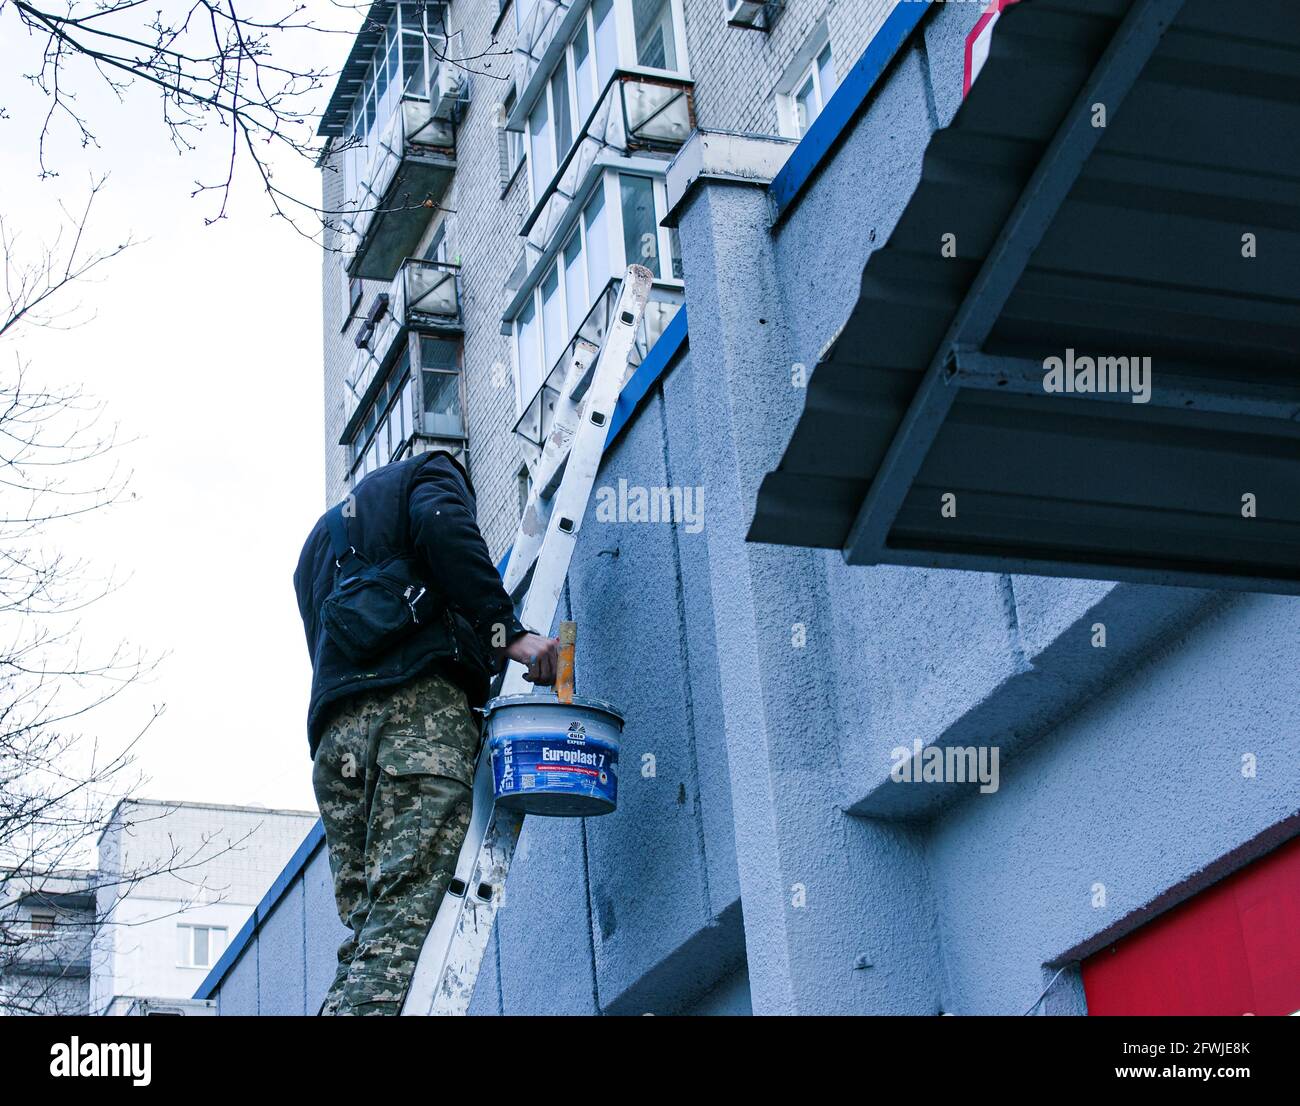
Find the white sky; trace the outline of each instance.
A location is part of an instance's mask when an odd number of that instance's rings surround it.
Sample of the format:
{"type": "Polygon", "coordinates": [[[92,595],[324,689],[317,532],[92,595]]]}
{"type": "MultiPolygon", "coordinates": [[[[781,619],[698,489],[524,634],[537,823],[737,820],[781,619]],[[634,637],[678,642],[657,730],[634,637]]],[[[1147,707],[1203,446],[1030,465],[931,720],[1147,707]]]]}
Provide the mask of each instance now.
{"type": "MultiPolygon", "coordinates": [[[[123,638],[165,658],[153,679],[88,718],[85,729],[111,742],[134,734],[156,702],[167,708],[139,748],[137,764],[148,778],[139,796],[314,809],[304,726],[310,669],[290,580],[305,533],[324,507],[321,353],[321,251],[272,215],[257,181],[244,174],[223,223],[203,225],[217,209],[214,196],[190,198],[195,179],[219,179],[229,132],[212,127],[197,151],[180,156],[170,146],[156,96],[141,87],[120,106],[86,75],[77,86],[102,148],[82,150],[68,128],[59,129],[49,157],[61,176],[38,180],[35,148],[45,102],[19,75],[35,68],[37,53],[21,36],[11,9],[0,13],[6,60],[0,80],[0,209],[30,248],[53,236],[59,222],[58,199],[75,208],[85,200],[90,172],[110,174],[91,228],[92,241],[108,245],[129,232],[145,241],[108,264],[98,279],[69,293],[94,319],[70,331],[25,330],[0,346],[6,375],[17,352],[30,363],[32,379],[52,385],[81,385],[106,404],[106,419],[136,441],[125,453],[137,499],[61,532],[63,550],[88,556],[99,573],[130,580],[82,618],[87,645],[104,651],[123,638]]],[[[314,202],[320,178],[309,162],[279,161],[276,184],[314,202]]],[[[350,41],[341,35],[312,35],[313,63],[338,69],[350,41]]],[[[358,26],[358,16],[334,10],[334,22],[358,26]]]]}

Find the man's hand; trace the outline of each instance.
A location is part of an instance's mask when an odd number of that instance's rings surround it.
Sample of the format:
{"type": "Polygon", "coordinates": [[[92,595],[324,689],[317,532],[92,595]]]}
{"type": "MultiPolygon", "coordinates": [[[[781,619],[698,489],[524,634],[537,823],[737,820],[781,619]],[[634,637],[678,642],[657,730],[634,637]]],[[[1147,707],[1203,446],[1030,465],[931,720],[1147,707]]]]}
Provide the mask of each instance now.
{"type": "Polygon", "coordinates": [[[554,684],[557,670],[558,638],[547,638],[531,633],[527,633],[512,642],[505,650],[505,655],[527,667],[526,679],[535,684],[549,686],[554,684]]]}

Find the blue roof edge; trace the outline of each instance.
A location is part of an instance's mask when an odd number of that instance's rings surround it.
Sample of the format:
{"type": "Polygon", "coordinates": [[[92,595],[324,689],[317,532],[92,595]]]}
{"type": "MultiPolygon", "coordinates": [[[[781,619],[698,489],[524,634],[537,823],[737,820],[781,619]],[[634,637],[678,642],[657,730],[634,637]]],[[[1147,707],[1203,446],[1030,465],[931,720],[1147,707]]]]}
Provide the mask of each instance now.
{"type": "Polygon", "coordinates": [[[880,79],[913,33],[934,5],[934,0],[900,0],[872,38],[864,51],[788,158],[769,186],[774,225],[784,218],[862,111],[880,79]]]}

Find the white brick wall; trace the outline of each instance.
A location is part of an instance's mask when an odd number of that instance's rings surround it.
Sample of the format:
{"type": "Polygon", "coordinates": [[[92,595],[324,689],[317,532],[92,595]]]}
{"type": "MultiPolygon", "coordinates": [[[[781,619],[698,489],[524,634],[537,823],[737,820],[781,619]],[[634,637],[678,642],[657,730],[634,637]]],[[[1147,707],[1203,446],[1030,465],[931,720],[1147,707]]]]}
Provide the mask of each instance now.
{"type": "MultiPolygon", "coordinates": [[[[527,184],[521,172],[503,195],[499,183],[496,108],[510,86],[513,65],[508,53],[475,60],[470,102],[457,130],[457,172],[444,204],[450,257],[461,264],[469,466],[478,496],[479,521],[495,560],[512,541],[519,514],[517,475],[522,462],[510,430],[516,418],[510,339],[500,333],[501,315],[510,298],[504,284],[521,250],[519,231],[528,210],[527,184]],[[498,361],[507,371],[493,373],[498,361]]],[[[897,0],[788,0],[771,33],[730,27],[724,19],[722,0],[685,0],[688,54],[695,85],[695,109],[699,127],[776,134],[775,89],[787,67],[824,17],[828,24],[838,78],[849,70],[897,0]]],[[[337,444],[343,421],[342,377],[354,354],[355,322],[344,328],[346,297],[342,258],[327,239],[323,273],[327,502],[334,502],[346,492],[347,447],[337,444]]],[[[492,27],[498,16],[497,0],[454,0],[449,19],[450,30],[462,30],[467,56],[514,48],[514,16],[507,11],[494,38],[492,27]]],[[[327,210],[341,205],[341,174],[324,171],[323,197],[327,210]]],[[[361,307],[367,308],[383,284],[367,281],[361,307]]],[[[438,224],[434,219],[421,246],[422,251],[438,224]]]]}

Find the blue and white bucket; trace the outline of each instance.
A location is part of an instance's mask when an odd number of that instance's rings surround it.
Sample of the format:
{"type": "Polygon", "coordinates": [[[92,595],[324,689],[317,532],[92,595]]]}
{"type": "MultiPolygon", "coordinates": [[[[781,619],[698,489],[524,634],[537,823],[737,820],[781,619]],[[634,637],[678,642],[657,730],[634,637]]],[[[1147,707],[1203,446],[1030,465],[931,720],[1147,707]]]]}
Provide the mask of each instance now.
{"type": "Polygon", "coordinates": [[[533,694],[493,698],[484,708],[496,803],[525,814],[561,817],[587,817],[611,813],[616,807],[619,741],[624,721],[620,712],[606,702],[575,696],[571,702],[563,703],[551,694],[533,694]]]}

